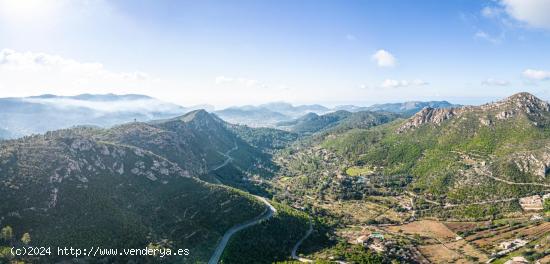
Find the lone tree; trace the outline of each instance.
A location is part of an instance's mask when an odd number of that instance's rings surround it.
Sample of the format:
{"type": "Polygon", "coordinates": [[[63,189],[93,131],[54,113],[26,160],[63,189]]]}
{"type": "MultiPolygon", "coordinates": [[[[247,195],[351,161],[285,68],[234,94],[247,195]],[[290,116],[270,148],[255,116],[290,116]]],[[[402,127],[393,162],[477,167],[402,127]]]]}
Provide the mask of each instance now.
{"type": "Polygon", "coordinates": [[[0,238],[1,238],[6,241],[8,241],[13,239],[13,231],[11,227],[9,226],[5,226],[7,227],[2,228],[0,232],[0,238]]]}
{"type": "Polygon", "coordinates": [[[28,245],[31,241],[31,237],[29,233],[27,232],[26,234],[25,232],[21,238],[21,242],[25,244],[26,245],[28,245]]]}

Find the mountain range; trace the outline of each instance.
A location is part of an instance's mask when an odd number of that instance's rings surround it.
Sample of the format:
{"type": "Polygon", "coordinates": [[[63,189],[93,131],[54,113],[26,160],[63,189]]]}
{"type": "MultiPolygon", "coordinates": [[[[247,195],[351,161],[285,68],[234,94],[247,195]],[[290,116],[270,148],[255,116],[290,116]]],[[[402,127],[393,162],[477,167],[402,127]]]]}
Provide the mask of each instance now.
{"type": "MultiPolygon", "coordinates": [[[[156,120],[133,120],[104,127],[72,124],[67,128],[0,141],[0,262],[21,260],[32,263],[71,263],[72,259],[63,256],[14,258],[5,254],[10,246],[22,246],[30,240],[32,245],[117,248],[136,248],[189,249],[192,254],[165,258],[125,256],[83,257],[78,262],[94,263],[206,263],[221,244],[221,263],[271,263],[295,258],[307,261],[331,259],[353,263],[424,263],[416,251],[433,244],[435,240],[409,234],[408,226],[427,220],[464,224],[493,223],[525,214],[520,201],[526,197],[543,196],[550,187],[550,104],[527,93],[519,93],[499,101],[477,106],[451,106],[447,103],[418,103],[378,106],[372,111],[354,109],[333,111],[317,106],[296,107],[280,103],[261,106],[296,118],[275,123],[281,129],[229,123],[213,113],[165,104],[168,111],[151,115],[164,117],[156,120]],[[385,234],[384,254],[372,248],[352,246],[356,239],[350,233],[359,234],[374,228],[376,236],[385,234]],[[313,254],[312,259],[296,257],[298,247],[302,253],[313,254]],[[425,106],[411,116],[409,110],[425,106]],[[315,110],[324,112],[300,114],[315,110]],[[178,116],[176,111],[189,111],[178,116]]],[[[122,112],[141,113],[136,104],[130,111],[124,104],[140,102],[159,103],[141,95],[82,95],[68,98],[46,95],[12,101],[32,112],[44,104],[61,111],[63,107],[114,114],[122,112]]],[[[539,222],[532,220],[530,228],[539,228],[539,222]]]]}
{"type": "Polygon", "coordinates": [[[231,123],[248,125],[253,127],[272,126],[278,122],[291,120],[292,119],[298,118],[309,113],[316,113],[321,114],[331,112],[332,110],[326,107],[319,105],[304,105],[294,106],[288,103],[281,102],[271,103],[256,106],[250,106],[252,105],[237,107],[232,107],[213,112],[223,119],[231,123]]]}
{"type": "Polygon", "coordinates": [[[247,125],[253,127],[277,127],[288,128],[288,124],[308,118],[307,114],[313,114],[321,115],[342,110],[350,112],[373,111],[398,113],[406,116],[414,113],[425,107],[444,108],[454,106],[447,102],[411,102],[376,105],[370,107],[344,106],[329,108],[319,105],[301,105],[295,106],[282,102],[271,103],[254,106],[231,107],[221,110],[214,111],[213,106],[203,105],[185,107],[165,102],[145,95],[129,94],[125,95],[105,94],[84,94],[73,96],[61,96],[46,94],[45,95],[17,98],[0,98],[0,138],[13,138],[81,125],[104,127],[110,127],[118,124],[136,121],[142,122],[151,120],[172,118],[197,109],[204,108],[230,123],[247,125]]]}
{"type": "Polygon", "coordinates": [[[356,108],[354,111],[379,111],[396,113],[408,116],[412,115],[423,109],[427,107],[432,108],[448,108],[459,107],[460,105],[456,104],[452,104],[446,101],[429,101],[425,102],[417,101],[408,101],[410,102],[396,103],[377,104],[367,107],[356,108]]]}
{"type": "MultiPolygon", "coordinates": [[[[305,120],[315,118],[313,114],[318,115],[322,115],[335,112],[333,117],[337,115],[343,115],[340,111],[353,112],[361,112],[365,111],[376,112],[385,112],[399,114],[405,116],[410,116],[426,107],[441,108],[447,108],[459,106],[445,101],[431,101],[427,102],[413,101],[408,102],[396,103],[378,104],[366,107],[351,105],[342,105],[331,108],[325,107],[321,105],[302,105],[296,106],[286,103],[273,103],[254,106],[231,107],[223,110],[215,111],[215,113],[223,119],[231,123],[242,124],[248,125],[254,127],[272,127],[285,129],[291,124],[299,123],[305,120]]],[[[324,118],[332,118],[329,115],[324,118]]]]}

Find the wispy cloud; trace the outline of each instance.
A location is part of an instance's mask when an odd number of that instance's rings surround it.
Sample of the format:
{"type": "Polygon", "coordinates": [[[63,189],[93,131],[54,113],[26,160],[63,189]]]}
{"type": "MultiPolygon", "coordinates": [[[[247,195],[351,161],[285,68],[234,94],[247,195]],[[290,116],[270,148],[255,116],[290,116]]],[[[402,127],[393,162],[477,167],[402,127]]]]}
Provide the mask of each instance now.
{"type": "Polygon", "coordinates": [[[550,78],[550,71],[540,70],[531,69],[527,69],[523,72],[523,76],[531,80],[539,80],[537,81],[544,80],[549,80],[550,78]]]}
{"type": "Polygon", "coordinates": [[[147,73],[138,71],[132,72],[115,72],[107,70],[101,63],[93,62],[81,62],[56,55],[34,52],[20,52],[9,49],[4,49],[0,51],[0,75],[8,75],[11,77],[18,76],[21,82],[25,82],[28,77],[39,78],[44,75],[57,75],[71,83],[82,83],[101,80],[119,82],[139,82],[152,79],[147,73]]]}
{"type": "Polygon", "coordinates": [[[372,55],[372,60],[376,62],[379,67],[393,67],[397,65],[397,60],[394,55],[387,51],[382,49],[380,49],[372,55]]]}
{"type": "Polygon", "coordinates": [[[489,78],[487,79],[482,81],[482,85],[489,86],[507,86],[511,83],[508,81],[504,80],[492,79],[494,78],[489,78]]]}
{"type": "Polygon", "coordinates": [[[495,6],[485,6],[481,11],[481,13],[484,17],[489,18],[496,18],[500,16],[503,12],[503,10],[501,7],[495,6]]]}
{"type": "Polygon", "coordinates": [[[402,87],[417,86],[421,86],[428,85],[429,83],[425,81],[420,79],[413,80],[411,81],[407,80],[403,80],[385,79],[380,86],[383,88],[397,88],[402,87]]]}
{"type": "Polygon", "coordinates": [[[238,85],[248,87],[263,86],[257,80],[240,77],[235,77],[219,76],[215,78],[215,81],[216,85],[230,84],[234,85],[238,85]]]}
{"type": "Polygon", "coordinates": [[[497,36],[493,36],[489,34],[484,31],[480,30],[478,30],[474,36],[479,39],[482,39],[490,42],[494,44],[501,44],[504,38],[504,35],[501,31],[501,34],[497,36]]]}

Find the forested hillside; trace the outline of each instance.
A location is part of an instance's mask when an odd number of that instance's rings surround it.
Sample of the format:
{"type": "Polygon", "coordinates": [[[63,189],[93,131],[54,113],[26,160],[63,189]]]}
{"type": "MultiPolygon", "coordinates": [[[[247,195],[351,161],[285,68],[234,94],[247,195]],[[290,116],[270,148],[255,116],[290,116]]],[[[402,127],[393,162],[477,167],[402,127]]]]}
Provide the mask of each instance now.
{"type": "Polygon", "coordinates": [[[306,136],[314,134],[342,132],[354,128],[367,128],[385,123],[386,123],[399,117],[400,115],[386,112],[372,112],[368,111],[350,112],[342,110],[322,115],[318,115],[314,113],[310,113],[292,121],[282,122],[277,124],[280,128],[306,136]]]}
{"type": "MultiPolygon", "coordinates": [[[[0,192],[2,196],[0,203],[0,226],[12,228],[15,240],[27,232],[32,238],[32,246],[71,246],[81,248],[96,246],[107,248],[143,248],[148,245],[155,245],[174,249],[189,248],[192,254],[174,258],[188,261],[207,260],[217,240],[229,227],[257,216],[265,210],[265,206],[247,194],[224,186],[208,184],[192,176],[177,164],[147,150],[93,139],[90,135],[95,135],[97,131],[84,128],[49,133],[6,142],[0,144],[0,192]]],[[[107,258],[94,258],[94,261],[130,261],[124,257],[107,258]]]]}

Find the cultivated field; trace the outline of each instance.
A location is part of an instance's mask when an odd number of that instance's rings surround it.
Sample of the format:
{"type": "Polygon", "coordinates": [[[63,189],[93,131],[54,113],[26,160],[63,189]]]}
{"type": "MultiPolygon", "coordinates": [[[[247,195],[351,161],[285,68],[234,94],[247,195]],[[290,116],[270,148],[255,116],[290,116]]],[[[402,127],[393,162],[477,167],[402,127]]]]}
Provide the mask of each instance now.
{"type": "MultiPolygon", "coordinates": [[[[384,227],[386,231],[396,234],[401,234],[416,237],[421,245],[417,246],[420,253],[432,263],[464,263],[483,262],[488,260],[488,256],[473,246],[468,241],[461,239],[457,240],[457,234],[452,230],[445,223],[434,220],[420,220],[403,225],[384,227]]],[[[461,225],[454,223],[453,228],[462,230],[469,227],[476,226],[478,224],[468,223],[464,223],[461,225]]]]}

